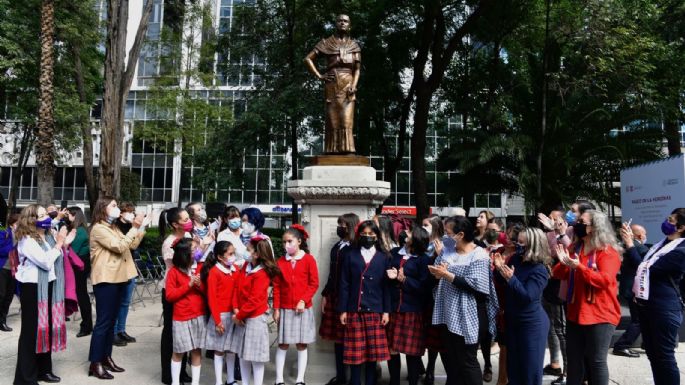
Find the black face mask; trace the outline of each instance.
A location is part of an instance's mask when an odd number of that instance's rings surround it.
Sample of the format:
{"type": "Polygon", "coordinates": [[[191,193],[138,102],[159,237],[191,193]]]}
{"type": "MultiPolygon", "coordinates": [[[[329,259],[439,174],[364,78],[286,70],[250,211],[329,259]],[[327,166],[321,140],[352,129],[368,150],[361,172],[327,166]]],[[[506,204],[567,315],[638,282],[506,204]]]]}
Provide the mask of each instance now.
{"type": "Polygon", "coordinates": [[[341,226],[338,226],[336,230],[336,233],[339,238],[344,240],[345,239],[347,238],[347,232],[345,228],[341,226]]]}
{"type": "Polygon", "coordinates": [[[374,246],[376,242],[376,238],[375,237],[367,236],[361,236],[359,240],[359,243],[361,247],[368,249],[374,246]]]}
{"type": "Polygon", "coordinates": [[[404,231],[402,231],[399,235],[399,240],[398,238],[399,245],[400,247],[404,247],[406,244],[406,243],[408,236],[406,232],[404,231]]]}
{"type": "Polygon", "coordinates": [[[575,223],[573,226],[574,230],[574,234],[579,238],[582,239],[586,237],[587,235],[587,225],[583,223],[575,223]]]}

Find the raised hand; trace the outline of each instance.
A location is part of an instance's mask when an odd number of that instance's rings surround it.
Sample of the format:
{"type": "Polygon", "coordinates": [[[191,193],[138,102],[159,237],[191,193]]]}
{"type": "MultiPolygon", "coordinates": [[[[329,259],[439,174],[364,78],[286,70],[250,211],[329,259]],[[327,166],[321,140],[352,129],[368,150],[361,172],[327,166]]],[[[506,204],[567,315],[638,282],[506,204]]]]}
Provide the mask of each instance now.
{"type": "Polygon", "coordinates": [[[539,222],[545,227],[545,229],[549,231],[553,231],[555,227],[554,225],[554,221],[546,215],[542,213],[538,213],[537,217],[538,217],[539,222]]]}

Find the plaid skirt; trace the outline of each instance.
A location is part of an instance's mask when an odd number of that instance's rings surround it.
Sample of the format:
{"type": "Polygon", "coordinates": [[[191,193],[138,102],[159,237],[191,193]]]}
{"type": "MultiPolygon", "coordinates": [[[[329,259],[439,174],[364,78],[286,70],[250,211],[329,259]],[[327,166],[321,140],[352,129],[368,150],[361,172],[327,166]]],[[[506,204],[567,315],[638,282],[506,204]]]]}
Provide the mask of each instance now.
{"type": "Polygon", "coordinates": [[[356,365],[368,362],[388,361],[390,357],[385,329],[381,322],[382,315],[379,313],[362,313],[352,312],[347,314],[343,345],[343,363],[350,365],[356,365]]]}
{"type": "Polygon", "coordinates": [[[423,356],[425,349],[425,326],[422,313],[418,312],[399,312],[390,314],[390,321],[387,327],[387,332],[388,344],[391,351],[402,353],[412,356],[423,356]]]}
{"type": "Polygon", "coordinates": [[[278,344],[310,344],[316,341],[316,327],[313,310],[312,308],[307,308],[303,313],[299,314],[293,309],[280,309],[280,314],[278,340],[278,344]]]}
{"type": "Polygon", "coordinates": [[[222,352],[228,350],[232,338],[233,326],[232,317],[233,313],[229,312],[220,313],[221,321],[224,327],[224,331],[223,335],[219,335],[216,331],[216,325],[213,318],[210,315],[206,327],[205,337],[203,347],[204,349],[222,352]]]}
{"type": "Polygon", "coordinates": [[[323,339],[336,342],[337,343],[343,343],[345,327],[340,323],[339,314],[335,310],[335,302],[329,297],[327,297],[327,302],[321,319],[321,323],[319,329],[319,334],[323,339]]]}
{"type": "Polygon", "coordinates": [[[446,352],[447,350],[444,344],[444,340],[443,329],[446,327],[443,325],[432,325],[432,320],[433,306],[432,304],[424,311],[425,339],[425,347],[429,350],[439,352],[446,352]]]}
{"type": "Polygon", "coordinates": [[[203,347],[205,336],[205,321],[204,315],[185,321],[173,321],[172,325],[173,341],[173,353],[184,353],[195,349],[199,349],[203,347]]]}
{"type": "Polygon", "coordinates": [[[244,326],[234,324],[231,341],[229,342],[227,350],[237,354],[239,358],[246,361],[265,362],[269,362],[269,350],[270,346],[269,337],[269,332],[266,313],[260,316],[246,319],[244,326]]]}

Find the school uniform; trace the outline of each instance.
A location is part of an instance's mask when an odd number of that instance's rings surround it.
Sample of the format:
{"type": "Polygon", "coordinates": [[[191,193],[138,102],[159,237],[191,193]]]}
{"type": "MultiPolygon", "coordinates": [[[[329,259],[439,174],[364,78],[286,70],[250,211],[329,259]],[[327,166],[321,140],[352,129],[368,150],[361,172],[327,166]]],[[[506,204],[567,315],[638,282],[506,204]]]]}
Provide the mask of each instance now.
{"type": "Polygon", "coordinates": [[[347,312],[347,318],[344,335],[344,363],[350,365],[358,365],[369,362],[384,361],[390,359],[385,329],[381,322],[382,313],[389,313],[391,309],[390,293],[386,271],[390,266],[390,260],[385,253],[373,247],[369,249],[352,248],[343,260],[340,280],[338,313],[347,312]]]}
{"type": "Polygon", "coordinates": [[[318,289],[319,284],[318,271],[315,258],[311,254],[305,253],[300,253],[296,256],[286,255],[278,259],[277,263],[282,275],[274,279],[273,290],[273,307],[280,310],[279,333],[278,344],[310,344],[315,342],[316,327],[312,305],[312,299],[318,289]],[[300,301],[305,301],[305,309],[303,313],[297,313],[295,309],[300,301]]]}
{"type": "MultiPolygon", "coordinates": [[[[445,353],[446,349],[443,336],[445,327],[442,325],[432,325],[432,317],[435,303],[434,294],[440,281],[431,275],[428,276],[427,283],[427,289],[424,295],[424,308],[423,312],[424,324],[424,329],[426,330],[425,345],[428,350],[434,352],[445,353]]],[[[437,256],[431,256],[430,259],[429,265],[434,265],[437,256]]]]}
{"type": "Polygon", "coordinates": [[[168,302],[173,304],[172,328],[173,338],[173,353],[184,353],[196,349],[202,348],[205,336],[205,321],[204,317],[206,313],[204,294],[204,285],[190,287],[189,284],[191,277],[201,270],[202,263],[197,263],[187,272],[175,267],[168,271],[166,280],[165,295],[168,302]]]}
{"type": "Polygon", "coordinates": [[[235,280],[238,270],[234,265],[227,267],[218,262],[209,272],[207,279],[207,299],[210,311],[210,316],[207,322],[206,331],[203,347],[204,349],[216,351],[220,352],[227,351],[230,345],[231,336],[233,329],[232,312],[233,308],[233,293],[235,284],[235,280]],[[224,333],[220,336],[216,331],[216,325],[223,324],[224,328],[224,333]]]}
{"type": "Polygon", "coordinates": [[[241,360],[257,362],[268,362],[270,342],[266,313],[268,309],[268,291],[271,281],[268,275],[261,265],[253,267],[251,263],[246,263],[236,278],[233,301],[235,307],[238,311],[236,318],[245,322],[243,326],[235,324],[233,329],[232,336],[228,351],[235,353],[239,356],[241,360]]]}
{"type": "Polygon", "coordinates": [[[391,350],[413,356],[423,356],[425,349],[425,331],[423,315],[424,303],[428,286],[429,271],[428,266],[431,262],[427,255],[417,256],[409,255],[403,250],[393,255],[392,266],[398,270],[403,268],[405,281],[391,280],[391,305],[392,311],[387,329],[388,341],[391,350]]]}
{"type": "Polygon", "coordinates": [[[342,343],[344,336],[344,327],[340,323],[340,317],[336,310],[339,297],[339,285],[342,268],[342,262],[345,257],[346,252],[350,249],[350,242],[341,240],[332,247],[330,254],[330,258],[329,275],[325,286],[321,294],[326,300],[326,306],[324,307],[318,334],[324,339],[338,343],[342,343]]]}

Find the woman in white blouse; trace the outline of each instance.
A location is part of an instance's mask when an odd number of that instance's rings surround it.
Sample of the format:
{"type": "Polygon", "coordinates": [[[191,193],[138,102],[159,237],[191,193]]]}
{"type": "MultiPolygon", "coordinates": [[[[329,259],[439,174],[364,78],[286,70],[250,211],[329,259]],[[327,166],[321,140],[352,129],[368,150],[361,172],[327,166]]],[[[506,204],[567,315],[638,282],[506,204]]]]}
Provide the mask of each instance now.
{"type": "Polygon", "coordinates": [[[58,320],[53,318],[55,302],[64,299],[63,272],[61,266],[56,266],[56,262],[62,262],[62,247],[68,247],[75,237],[75,230],[68,234],[65,226],[53,238],[51,219],[44,207],[37,205],[30,205],[22,210],[17,224],[16,235],[19,264],[16,275],[17,280],[21,286],[20,294],[21,312],[21,331],[19,339],[17,362],[14,384],[35,384],[39,381],[52,383],[61,381],[52,371],[51,351],[63,350],[65,342],[64,329],[59,326],[64,324],[64,313],[58,320]],[[55,340],[59,346],[54,346],[55,340]]]}

